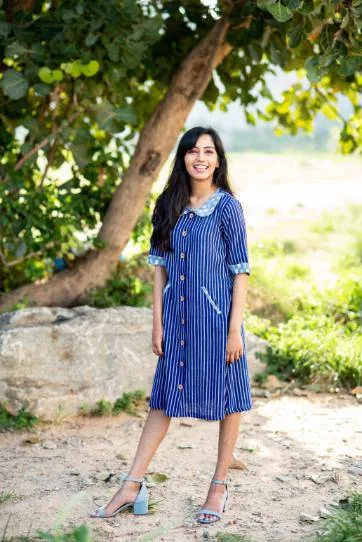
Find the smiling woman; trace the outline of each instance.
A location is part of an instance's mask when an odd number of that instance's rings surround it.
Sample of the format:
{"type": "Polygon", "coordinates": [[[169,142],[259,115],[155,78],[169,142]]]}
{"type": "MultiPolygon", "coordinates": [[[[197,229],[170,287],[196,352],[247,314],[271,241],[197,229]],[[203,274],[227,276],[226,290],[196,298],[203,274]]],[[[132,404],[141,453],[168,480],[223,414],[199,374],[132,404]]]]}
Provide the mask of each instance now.
{"type": "MultiPolygon", "coordinates": [[[[153,314],[152,347],[158,358],[149,402],[150,410],[130,474],[137,477],[143,476],[151,459],[167,430],[172,417],[187,417],[220,421],[219,457],[207,499],[197,518],[200,523],[212,523],[220,519],[228,497],[226,477],[238,433],[241,414],[253,406],[247,360],[243,316],[249,267],[245,221],[241,204],[232,193],[227,176],[227,165],[224,148],[218,134],[211,128],[196,127],[185,133],[178,144],[174,166],[165,188],[157,200],[152,218],[153,227],[148,262],[155,267],[153,295],[153,314]]],[[[107,514],[121,501],[116,495],[107,508],[107,514]]]]}

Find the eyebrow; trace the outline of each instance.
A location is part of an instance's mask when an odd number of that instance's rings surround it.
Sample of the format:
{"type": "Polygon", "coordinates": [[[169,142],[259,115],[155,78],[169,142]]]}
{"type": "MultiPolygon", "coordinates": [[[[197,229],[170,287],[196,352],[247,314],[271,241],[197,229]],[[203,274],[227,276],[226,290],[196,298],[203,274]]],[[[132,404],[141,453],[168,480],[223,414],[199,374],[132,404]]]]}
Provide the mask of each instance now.
{"type": "MultiPolygon", "coordinates": [[[[208,148],[215,149],[215,147],[211,146],[205,146],[202,148],[206,148],[204,149],[208,148]]],[[[200,148],[197,146],[195,146],[190,149],[191,150],[195,148],[200,148]]]]}

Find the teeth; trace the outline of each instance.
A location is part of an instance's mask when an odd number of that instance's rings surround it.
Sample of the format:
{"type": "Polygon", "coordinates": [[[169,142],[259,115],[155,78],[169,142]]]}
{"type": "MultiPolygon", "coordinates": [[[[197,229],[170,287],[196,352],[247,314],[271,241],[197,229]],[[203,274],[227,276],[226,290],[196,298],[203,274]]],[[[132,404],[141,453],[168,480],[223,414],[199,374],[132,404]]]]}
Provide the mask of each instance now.
{"type": "Polygon", "coordinates": [[[206,166],[194,166],[195,169],[204,170],[208,169],[207,168],[206,166]]]}

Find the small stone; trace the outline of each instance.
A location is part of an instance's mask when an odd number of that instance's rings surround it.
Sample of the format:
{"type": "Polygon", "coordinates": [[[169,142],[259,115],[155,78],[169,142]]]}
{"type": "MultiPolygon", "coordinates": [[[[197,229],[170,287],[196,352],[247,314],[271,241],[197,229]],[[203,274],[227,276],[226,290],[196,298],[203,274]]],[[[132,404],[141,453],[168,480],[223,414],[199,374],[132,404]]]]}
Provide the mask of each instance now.
{"type": "Polygon", "coordinates": [[[125,455],[121,453],[117,453],[119,454],[116,454],[116,458],[121,460],[125,460],[127,459],[125,455]]]}
{"type": "Polygon", "coordinates": [[[87,478],[83,478],[79,481],[85,486],[89,486],[94,484],[93,481],[86,477],[87,478]]]}
{"type": "Polygon", "coordinates": [[[34,435],[30,435],[24,439],[23,438],[22,444],[36,444],[41,442],[41,439],[39,435],[35,434],[34,435]]]}
{"type": "Polygon", "coordinates": [[[299,388],[294,388],[292,394],[298,397],[308,397],[309,395],[309,394],[306,390],[302,390],[299,388]]]}
{"type": "Polygon", "coordinates": [[[234,458],[233,458],[230,464],[229,463],[229,468],[239,470],[245,470],[247,467],[247,463],[242,460],[234,458]]]}
{"type": "Polygon", "coordinates": [[[268,390],[264,389],[256,388],[252,388],[251,392],[254,397],[269,398],[271,397],[271,393],[268,390]]]}
{"type": "Polygon", "coordinates": [[[283,482],[290,482],[292,481],[290,477],[289,476],[279,475],[275,477],[277,478],[276,479],[283,482]]]}
{"type": "Polygon", "coordinates": [[[355,475],[357,475],[361,476],[362,474],[362,469],[357,466],[352,466],[348,468],[348,473],[355,475]]]}
{"type": "Polygon", "coordinates": [[[113,475],[108,471],[101,471],[95,475],[95,478],[100,481],[106,481],[113,475]]]}
{"type": "Polygon", "coordinates": [[[324,507],[320,507],[319,512],[320,517],[324,519],[328,518],[331,514],[331,513],[328,509],[324,507]]]}
{"type": "Polygon", "coordinates": [[[70,475],[80,475],[80,472],[76,470],[71,470],[70,473],[70,475]]]}
{"type": "Polygon", "coordinates": [[[319,517],[315,517],[305,513],[300,513],[300,521],[311,522],[315,522],[320,520],[320,518],[319,517]]]}
{"type": "Polygon", "coordinates": [[[45,441],[42,443],[42,447],[46,449],[55,449],[57,448],[57,444],[55,442],[51,441],[45,441]]]}
{"type": "Polygon", "coordinates": [[[337,475],[333,473],[329,473],[329,474],[313,474],[309,476],[305,476],[310,479],[315,483],[318,485],[320,485],[330,481],[336,482],[337,480],[337,475]]]}
{"type": "Polygon", "coordinates": [[[264,385],[267,390],[271,392],[284,387],[284,383],[276,376],[271,374],[269,374],[266,381],[264,385]]]}
{"type": "Polygon", "coordinates": [[[362,386],[359,386],[355,387],[355,388],[351,390],[351,394],[356,395],[362,395],[362,386]]]}

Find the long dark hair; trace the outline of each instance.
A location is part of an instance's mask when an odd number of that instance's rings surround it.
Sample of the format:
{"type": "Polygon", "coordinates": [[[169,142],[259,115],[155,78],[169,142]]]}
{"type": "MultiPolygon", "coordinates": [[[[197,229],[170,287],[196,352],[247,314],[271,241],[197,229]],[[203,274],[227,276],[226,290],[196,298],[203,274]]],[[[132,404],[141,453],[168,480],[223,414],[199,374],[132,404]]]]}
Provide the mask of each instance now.
{"type": "Polygon", "coordinates": [[[196,146],[196,143],[199,137],[204,134],[209,134],[213,140],[219,160],[219,167],[215,169],[214,174],[213,181],[216,186],[223,189],[233,195],[228,179],[228,170],[224,147],[219,135],[213,128],[197,126],[190,129],[183,134],[178,144],[171,172],[164,188],[157,198],[151,221],[153,225],[153,232],[151,236],[151,243],[160,249],[166,251],[172,251],[170,240],[170,233],[171,229],[176,223],[181,213],[189,201],[191,194],[191,188],[190,177],[186,169],[184,158],[186,152],[196,146]]]}

